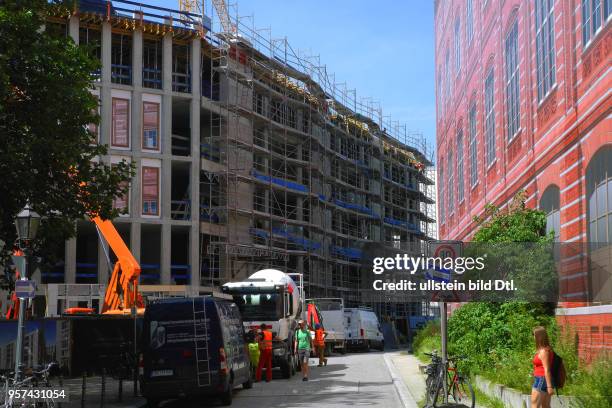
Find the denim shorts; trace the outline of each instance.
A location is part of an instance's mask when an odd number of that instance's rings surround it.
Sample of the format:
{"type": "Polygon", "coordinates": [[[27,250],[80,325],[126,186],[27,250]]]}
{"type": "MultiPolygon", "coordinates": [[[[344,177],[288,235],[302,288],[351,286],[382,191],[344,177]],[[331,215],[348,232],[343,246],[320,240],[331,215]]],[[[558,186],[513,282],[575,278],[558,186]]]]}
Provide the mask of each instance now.
{"type": "Polygon", "coordinates": [[[298,355],[300,363],[308,363],[310,354],[310,350],[308,349],[298,349],[298,355]]]}
{"type": "Polygon", "coordinates": [[[541,392],[547,392],[547,385],[545,377],[541,376],[535,376],[534,379],[533,389],[535,389],[541,392]]]}

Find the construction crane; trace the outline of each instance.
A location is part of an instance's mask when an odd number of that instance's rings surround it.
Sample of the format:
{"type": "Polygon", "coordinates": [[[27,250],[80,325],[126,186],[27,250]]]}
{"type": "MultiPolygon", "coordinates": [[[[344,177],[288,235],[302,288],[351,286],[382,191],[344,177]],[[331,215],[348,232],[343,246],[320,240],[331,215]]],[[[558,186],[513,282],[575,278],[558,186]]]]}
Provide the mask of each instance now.
{"type": "MultiPolygon", "coordinates": [[[[144,302],[138,290],[138,280],[141,271],[141,267],[110,220],[102,220],[99,216],[90,218],[95,224],[101,239],[103,238],[112,250],[117,258],[106,290],[101,312],[106,315],[123,315],[130,314],[135,307],[137,315],[144,315],[144,302]]],[[[64,314],[94,314],[95,310],[91,308],[73,307],[65,310],[64,314]]]]}
{"type": "MultiPolygon", "coordinates": [[[[131,314],[133,307],[138,315],[144,314],[144,302],[138,290],[138,280],[141,271],[141,267],[110,220],[103,220],[97,216],[92,216],[91,221],[95,223],[101,239],[104,239],[117,257],[109,282],[107,286],[101,312],[105,315],[122,315],[131,314]]],[[[10,296],[10,303],[6,318],[10,320],[17,319],[20,300],[13,291],[10,296]]],[[[67,308],[64,313],[69,315],[84,314],[95,314],[95,309],[82,307],[67,308]]],[[[14,255],[23,255],[22,251],[16,251],[14,255]]],[[[16,279],[19,279],[20,271],[16,270],[16,279]]]]}
{"type": "Polygon", "coordinates": [[[91,220],[95,223],[100,234],[106,241],[117,257],[117,261],[114,266],[109,283],[106,290],[105,297],[102,309],[102,314],[124,314],[131,313],[131,308],[136,308],[137,314],[144,314],[144,303],[138,289],[138,280],[141,271],[141,267],[127,246],[110,220],[103,220],[99,217],[95,217],[91,220]]]}
{"type": "MultiPolygon", "coordinates": [[[[237,30],[235,25],[231,21],[226,1],[224,0],[211,0],[212,3],[219,17],[224,33],[229,34],[235,34],[237,30]]],[[[205,13],[204,0],[179,0],[179,10],[185,12],[199,14],[203,17],[205,13]]]]}

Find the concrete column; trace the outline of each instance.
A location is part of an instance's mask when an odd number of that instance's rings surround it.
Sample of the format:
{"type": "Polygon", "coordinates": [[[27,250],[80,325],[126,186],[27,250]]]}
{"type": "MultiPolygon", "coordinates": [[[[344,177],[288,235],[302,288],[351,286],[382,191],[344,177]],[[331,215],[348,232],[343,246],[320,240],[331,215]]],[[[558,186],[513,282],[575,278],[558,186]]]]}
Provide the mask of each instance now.
{"type": "Polygon", "coordinates": [[[191,280],[191,286],[194,288],[198,288],[200,285],[200,260],[199,256],[200,242],[200,234],[198,225],[193,222],[190,232],[190,240],[189,257],[191,280]]]}
{"type": "Polygon", "coordinates": [[[136,88],[142,87],[142,77],[143,55],[143,34],[141,30],[134,30],[132,38],[132,85],[136,88]]]}
{"type": "Polygon", "coordinates": [[[162,41],[162,85],[164,93],[162,97],[162,119],[161,142],[161,153],[168,158],[171,153],[172,116],[172,98],[171,94],[172,90],[172,38],[170,34],[167,34],[162,41]]]}
{"type": "Polygon", "coordinates": [[[112,123],[112,96],[111,89],[108,85],[99,87],[100,97],[100,117],[99,136],[99,140],[100,144],[110,146],[111,131],[112,123]]]}
{"type": "MultiPolygon", "coordinates": [[[[296,201],[296,206],[297,220],[302,221],[303,219],[303,204],[304,198],[300,196],[297,196],[296,201]]],[[[303,167],[298,167],[297,171],[298,183],[303,184],[303,167]]],[[[302,157],[302,146],[298,144],[297,149],[297,156],[300,161],[302,157]]],[[[313,186],[309,186],[309,190],[310,188],[313,186]]]]}
{"type": "Polygon", "coordinates": [[[130,125],[131,151],[139,158],[142,148],[142,120],[143,116],[142,111],[142,87],[134,88],[132,92],[130,116],[130,125]]]}
{"type": "Polygon", "coordinates": [[[111,60],[112,34],[111,27],[109,22],[102,22],[102,55],[101,59],[102,65],[100,95],[101,104],[100,109],[100,113],[101,117],[99,135],[100,144],[110,145],[110,137],[112,122],[112,108],[110,84],[111,84],[111,60]]]}
{"type": "Polygon", "coordinates": [[[137,218],[141,216],[142,210],[141,190],[142,172],[142,167],[140,161],[133,158],[135,165],[135,175],[131,181],[130,190],[129,213],[131,218],[137,218]]]}
{"type": "Polygon", "coordinates": [[[160,263],[161,272],[160,275],[161,283],[166,285],[171,284],[171,225],[168,223],[163,223],[161,230],[161,242],[160,246],[161,250],[160,263]]]}
{"type": "Polygon", "coordinates": [[[167,158],[162,159],[161,174],[161,218],[168,221],[171,220],[171,194],[172,164],[171,159],[167,158]]]}
{"type": "Polygon", "coordinates": [[[111,83],[111,64],[112,34],[112,30],[111,26],[109,22],[103,22],[102,26],[102,82],[105,86],[111,83]]]}
{"type": "Polygon", "coordinates": [[[199,197],[200,193],[199,189],[200,173],[200,131],[201,83],[201,42],[199,38],[192,40],[191,49],[192,58],[191,62],[192,82],[191,86],[192,92],[190,121],[191,153],[191,190],[190,194],[191,204],[191,216],[190,243],[189,262],[191,269],[191,285],[196,288],[200,286],[199,255],[199,197]]]}
{"type": "Polygon", "coordinates": [[[201,94],[201,41],[199,38],[195,38],[191,44],[191,73],[192,71],[191,79],[191,83],[192,95],[199,98],[201,94]]]}
{"type": "Polygon", "coordinates": [[[170,33],[164,36],[162,42],[162,87],[165,92],[172,92],[172,37],[170,33]]]}
{"type": "Polygon", "coordinates": [[[137,222],[132,222],[130,230],[130,249],[133,255],[140,264],[141,261],[141,223],[137,222]]]}
{"type": "Polygon", "coordinates": [[[80,21],[78,15],[72,15],[69,20],[68,27],[70,36],[77,45],[79,44],[79,31],[80,21]]]}
{"type": "Polygon", "coordinates": [[[65,241],[65,256],[64,254],[65,270],[64,283],[76,283],[76,251],[77,243],[76,236],[65,241]]]}

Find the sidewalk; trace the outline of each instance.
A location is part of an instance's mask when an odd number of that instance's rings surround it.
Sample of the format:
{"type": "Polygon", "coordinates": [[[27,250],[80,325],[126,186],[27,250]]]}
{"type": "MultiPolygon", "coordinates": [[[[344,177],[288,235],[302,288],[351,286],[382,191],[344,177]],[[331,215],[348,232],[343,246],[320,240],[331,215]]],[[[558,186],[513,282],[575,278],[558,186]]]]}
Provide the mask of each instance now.
{"type": "Polygon", "coordinates": [[[422,363],[412,354],[405,354],[402,352],[387,353],[390,360],[413,399],[417,402],[424,401],[426,388],[425,383],[425,377],[420,372],[419,367],[422,363]]]}
{"type": "MultiPolygon", "coordinates": [[[[426,389],[425,380],[425,375],[421,374],[419,366],[423,364],[414,355],[399,351],[395,352],[386,353],[389,362],[393,365],[392,369],[397,373],[404,384],[408,392],[414,401],[422,404],[418,407],[420,408],[424,405],[426,389]]],[[[447,408],[457,407],[457,408],[465,406],[463,405],[448,404],[447,408]]],[[[476,404],[476,408],[483,408],[477,404],[476,404]]]]}
{"type": "MultiPolygon", "coordinates": [[[[102,381],[100,376],[93,376],[86,379],[86,388],[84,406],[89,407],[118,408],[134,408],[145,407],[146,400],[140,396],[134,397],[133,390],[133,381],[123,381],[122,394],[121,402],[119,402],[119,381],[108,377],[105,380],[104,401],[102,405],[102,381]]],[[[82,378],[72,378],[63,380],[63,387],[69,394],[69,403],[62,403],[62,408],[79,408],[83,406],[82,395],[82,378]]]]}

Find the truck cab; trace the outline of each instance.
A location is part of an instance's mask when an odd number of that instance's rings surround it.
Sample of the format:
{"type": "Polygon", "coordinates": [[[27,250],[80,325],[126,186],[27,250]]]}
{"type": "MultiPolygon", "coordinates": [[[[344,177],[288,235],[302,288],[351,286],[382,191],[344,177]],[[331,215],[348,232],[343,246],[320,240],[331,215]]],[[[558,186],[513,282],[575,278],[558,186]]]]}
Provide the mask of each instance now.
{"type": "Polygon", "coordinates": [[[289,275],[275,269],[265,269],[255,273],[243,281],[226,283],[222,288],[223,292],[232,296],[240,311],[246,331],[259,329],[263,323],[274,335],[273,348],[273,367],[280,367],[284,377],[288,378],[295,372],[297,361],[293,347],[293,338],[303,307],[301,290],[289,275]]]}

